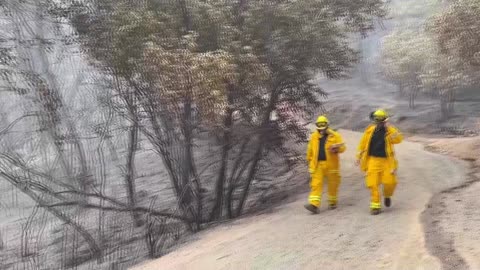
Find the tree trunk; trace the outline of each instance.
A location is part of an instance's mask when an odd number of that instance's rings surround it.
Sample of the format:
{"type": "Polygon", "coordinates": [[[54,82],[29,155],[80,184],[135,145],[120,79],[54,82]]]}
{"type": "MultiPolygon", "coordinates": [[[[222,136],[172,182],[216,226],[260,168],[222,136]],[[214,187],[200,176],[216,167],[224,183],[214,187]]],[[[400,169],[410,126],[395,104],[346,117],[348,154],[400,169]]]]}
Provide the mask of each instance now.
{"type": "Polygon", "coordinates": [[[234,217],[233,200],[233,195],[237,186],[238,180],[240,178],[241,174],[248,166],[248,162],[244,162],[242,166],[242,162],[244,159],[244,154],[250,141],[250,138],[246,138],[241,145],[240,150],[234,163],[232,169],[228,182],[228,190],[226,196],[226,203],[227,215],[230,219],[234,217]]]}
{"type": "Polygon", "coordinates": [[[398,93],[400,97],[404,95],[404,85],[402,84],[398,84],[398,93]]]}
{"type": "Polygon", "coordinates": [[[409,108],[411,109],[415,109],[415,102],[417,91],[417,89],[416,88],[412,88],[410,91],[409,96],[409,108]]]}
{"type": "MultiPolygon", "coordinates": [[[[144,129],[141,129],[150,141],[161,158],[168,174],[178,201],[178,205],[181,210],[183,215],[189,220],[195,220],[197,215],[187,202],[184,194],[191,191],[190,186],[185,186],[181,183],[183,182],[181,169],[179,172],[179,164],[181,157],[174,157],[172,151],[166,148],[173,145],[173,141],[172,134],[166,133],[163,131],[160,123],[164,124],[165,130],[173,132],[168,115],[163,115],[163,113],[158,111],[159,104],[163,104],[160,98],[151,89],[140,86],[130,78],[126,78],[129,84],[136,92],[142,102],[141,106],[142,106],[153,129],[153,134],[152,134],[144,129]]],[[[190,230],[194,231],[197,229],[191,225],[194,224],[188,224],[190,230]]]]}
{"type": "Polygon", "coordinates": [[[233,119],[233,94],[235,90],[233,85],[229,84],[227,91],[227,106],[226,115],[224,121],[224,131],[222,141],[222,148],[221,163],[220,168],[216,182],[215,189],[215,202],[214,206],[210,215],[210,221],[221,218],[222,214],[224,199],[224,189],[226,178],[226,172],[228,165],[229,151],[231,147],[231,139],[233,119]]]}
{"type": "MultiPolygon", "coordinates": [[[[185,197],[185,193],[189,192],[189,187],[183,185],[181,177],[181,173],[179,175],[175,161],[179,162],[172,156],[171,152],[167,150],[165,146],[169,144],[168,140],[166,141],[162,133],[161,128],[158,122],[156,112],[151,108],[155,108],[156,103],[152,100],[147,100],[150,104],[150,108],[147,109],[147,113],[149,116],[149,120],[152,125],[155,137],[156,138],[149,138],[154,146],[161,157],[164,165],[166,169],[169,174],[172,185],[173,185],[178,202],[178,204],[184,215],[191,220],[195,220],[196,213],[190,206],[188,202],[185,197]]],[[[196,229],[190,226],[190,229],[194,231],[196,229]]]]}
{"type": "MultiPolygon", "coordinates": [[[[138,145],[138,133],[139,127],[137,121],[133,121],[129,129],[129,138],[127,154],[126,166],[125,183],[127,191],[128,201],[129,207],[134,208],[137,206],[136,199],[135,174],[136,173],[135,166],[135,158],[138,145]]],[[[143,223],[140,215],[136,212],[132,212],[132,217],[134,222],[137,227],[140,227],[143,223]]],[[[136,110],[130,113],[132,117],[137,118],[136,114],[136,110]]]]}
{"type": "Polygon", "coordinates": [[[80,166],[80,175],[77,177],[79,182],[82,186],[83,191],[87,191],[90,189],[92,182],[91,175],[90,175],[86,157],[83,145],[80,138],[79,137],[76,129],[73,123],[69,123],[70,129],[69,127],[70,132],[69,136],[70,136],[74,145],[76,152],[77,152],[78,162],[80,166]]]}
{"type": "MultiPolygon", "coordinates": [[[[192,107],[194,101],[193,96],[191,78],[188,78],[188,82],[183,107],[184,105],[183,123],[182,128],[185,140],[184,143],[185,148],[184,159],[184,166],[182,174],[183,182],[184,187],[187,189],[185,193],[186,196],[185,201],[191,206],[195,196],[196,202],[196,214],[194,218],[196,221],[198,230],[202,221],[202,201],[200,180],[196,172],[196,166],[192,149],[193,143],[193,131],[194,125],[192,117],[193,112],[192,107]],[[195,185],[195,190],[190,183],[190,177],[193,176],[193,182],[195,185]]],[[[184,34],[188,34],[192,29],[192,21],[190,13],[188,9],[187,2],[184,0],[179,0],[179,5],[182,12],[184,29],[185,29],[184,34]]]]}
{"type": "Polygon", "coordinates": [[[456,99],[456,91],[454,90],[450,90],[448,94],[448,102],[447,109],[450,117],[451,116],[454,114],[454,107],[456,99]]]}
{"type": "Polygon", "coordinates": [[[448,103],[446,97],[443,95],[441,95],[440,99],[440,103],[441,119],[443,120],[447,120],[449,117],[448,107],[448,103]]]}
{"type": "MultiPolygon", "coordinates": [[[[229,183],[234,185],[229,187],[227,194],[224,193],[228,165],[229,153],[231,146],[231,139],[233,122],[234,102],[234,95],[237,90],[234,84],[228,83],[227,88],[227,107],[224,122],[224,130],[222,140],[222,159],[215,187],[215,202],[210,215],[210,221],[221,218],[225,199],[227,202],[227,215],[230,219],[232,216],[232,197],[235,184],[229,183]]],[[[247,6],[247,0],[239,0],[236,12],[236,23],[240,32],[242,31],[244,23],[244,13],[247,6]]],[[[241,33],[234,38],[244,44],[244,36],[241,33]]],[[[240,81],[244,81],[241,78],[240,81]]]]}
{"type": "Polygon", "coordinates": [[[193,208],[191,211],[193,218],[196,222],[197,227],[200,226],[202,218],[201,208],[202,204],[200,196],[201,191],[193,188],[192,183],[197,183],[197,187],[199,187],[199,178],[193,174],[195,163],[193,155],[193,132],[192,109],[192,99],[190,95],[192,93],[187,93],[184,99],[184,104],[183,123],[182,127],[184,138],[183,168],[181,168],[182,174],[182,184],[184,192],[183,193],[184,197],[182,199],[189,208],[193,208]],[[194,204],[194,199],[196,202],[196,208],[194,204]]]}
{"type": "Polygon", "coordinates": [[[280,90],[276,88],[280,87],[276,85],[272,87],[272,88],[268,105],[265,110],[260,128],[260,132],[258,140],[258,144],[254,155],[252,161],[252,163],[248,172],[244,189],[241,196],[239,204],[236,211],[236,216],[240,216],[244,208],[245,204],[247,198],[253,181],[256,175],[258,169],[258,165],[262,157],[263,152],[265,143],[268,137],[270,131],[269,129],[271,113],[274,111],[280,92],[280,90]]]}

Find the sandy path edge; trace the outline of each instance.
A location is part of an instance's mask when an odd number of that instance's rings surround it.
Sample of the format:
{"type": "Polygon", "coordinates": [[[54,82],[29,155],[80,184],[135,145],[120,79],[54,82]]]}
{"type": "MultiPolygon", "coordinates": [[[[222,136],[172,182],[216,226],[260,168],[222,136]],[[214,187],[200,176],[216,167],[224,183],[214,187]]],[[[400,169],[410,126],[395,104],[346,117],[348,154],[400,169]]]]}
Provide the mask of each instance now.
{"type": "MultiPolygon", "coordinates": [[[[442,223],[444,217],[448,215],[451,219],[456,217],[454,211],[449,211],[449,207],[448,200],[444,197],[456,192],[464,193],[475,184],[480,183],[480,177],[478,177],[480,170],[475,164],[475,162],[469,160],[470,167],[468,172],[465,177],[466,181],[457,186],[446,189],[438,193],[433,195],[421,216],[421,220],[425,234],[426,246],[430,253],[436,257],[441,261],[443,270],[448,270],[471,269],[472,265],[477,265],[473,260],[479,260],[472,255],[458,250],[455,244],[457,237],[443,228],[442,223]]],[[[431,149],[430,152],[437,152],[431,149]]],[[[461,233],[459,230],[457,233],[461,233]]]]}

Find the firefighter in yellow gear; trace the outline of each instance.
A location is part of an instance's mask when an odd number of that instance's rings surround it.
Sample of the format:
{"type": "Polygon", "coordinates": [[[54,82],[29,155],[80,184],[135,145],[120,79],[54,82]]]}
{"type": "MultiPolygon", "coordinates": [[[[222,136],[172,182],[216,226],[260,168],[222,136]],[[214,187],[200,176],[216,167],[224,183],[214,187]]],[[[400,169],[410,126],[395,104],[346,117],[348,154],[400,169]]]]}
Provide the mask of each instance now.
{"type": "Polygon", "coordinates": [[[340,134],[330,128],[328,119],[324,116],[319,116],[315,123],[317,128],[317,130],[311,134],[308,146],[306,158],[308,162],[310,175],[311,175],[311,184],[310,182],[311,191],[309,195],[309,204],[304,205],[306,209],[313,213],[317,213],[321,203],[323,184],[324,177],[328,179],[328,195],[329,209],[335,209],[337,205],[337,196],[339,185],[341,180],[340,171],[340,166],[339,153],[342,153],[347,149],[340,134]]]}
{"type": "Polygon", "coordinates": [[[397,173],[398,163],[395,157],[394,144],[398,144],[402,142],[403,136],[399,130],[387,122],[389,117],[386,111],[381,109],[371,113],[370,117],[373,123],[367,127],[365,131],[358,147],[357,159],[356,163],[360,166],[361,170],[366,173],[366,187],[370,189],[371,193],[371,197],[370,210],[372,215],[378,215],[381,211],[381,201],[380,186],[383,185],[384,203],[386,207],[391,207],[391,197],[393,196],[397,183],[397,173]]]}

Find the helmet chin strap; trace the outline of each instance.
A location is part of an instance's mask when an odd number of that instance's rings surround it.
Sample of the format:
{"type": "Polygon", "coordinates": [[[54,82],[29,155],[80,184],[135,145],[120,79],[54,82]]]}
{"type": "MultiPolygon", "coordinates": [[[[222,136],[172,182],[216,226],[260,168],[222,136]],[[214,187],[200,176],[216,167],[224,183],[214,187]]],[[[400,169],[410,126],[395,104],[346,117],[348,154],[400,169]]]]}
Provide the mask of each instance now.
{"type": "Polygon", "coordinates": [[[327,127],[323,129],[317,128],[317,131],[324,134],[327,132],[328,128],[329,127],[327,127]]]}

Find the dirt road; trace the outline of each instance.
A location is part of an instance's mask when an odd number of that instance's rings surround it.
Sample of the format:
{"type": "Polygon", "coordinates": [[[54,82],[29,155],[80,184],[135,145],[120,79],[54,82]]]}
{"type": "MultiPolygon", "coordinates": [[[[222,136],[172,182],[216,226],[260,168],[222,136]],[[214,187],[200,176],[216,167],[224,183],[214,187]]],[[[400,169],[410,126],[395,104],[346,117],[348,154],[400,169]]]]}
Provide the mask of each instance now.
{"type": "Polygon", "coordinates": [[[343,156],[342,171],[343,181],[341,186],[339,208],[330,212],[324,207],[319,215],[309,215],[303,208],[307,195],[300,196],[295,202],[280,206],[272,213],[242,219],[225,226],[197,235],[198,239],[157,260],[148,262],[133,269],[141,270],[154,269],[275,269],[362,269],[441,269],[442,263],[438,258],[431,256],[426,248],[423,227],[420,217],[433,194],[445,189],[456,186],[465,181],[466,168],[464,163],[424,151],[422,145],[406,141],[396,148],[399,159],[399,185],[391,207],[378,216],[369,216],[369,193],[364,187],[363,176],[353,164],[355,149],[361,134],[342,130],[348,149],[343,156]]]}

